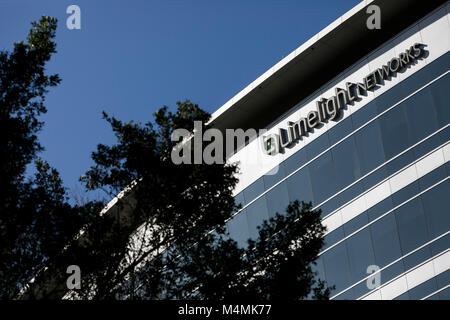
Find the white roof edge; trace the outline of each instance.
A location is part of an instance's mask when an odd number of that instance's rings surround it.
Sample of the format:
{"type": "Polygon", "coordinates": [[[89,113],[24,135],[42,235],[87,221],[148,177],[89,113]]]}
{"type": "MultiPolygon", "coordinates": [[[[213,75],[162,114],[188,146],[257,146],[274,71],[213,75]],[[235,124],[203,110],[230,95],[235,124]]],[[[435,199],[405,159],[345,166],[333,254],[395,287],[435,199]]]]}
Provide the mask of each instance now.
{"type": "Polygon", "coordinates": [[[231,108],[235,104],[254,89],[260,85],[275,73],[281,69],[295,58],[318,42],[321,38],[330,33],[368,5],[375,0],[363,0],[355,6],[324,28],[315,35],[302,44],[300,46],[270,68],[255,80],[248,85],[215,111],[211,116],[211,118],[208,123],[211,123],[215,120],[222,114],[231,108]]]}

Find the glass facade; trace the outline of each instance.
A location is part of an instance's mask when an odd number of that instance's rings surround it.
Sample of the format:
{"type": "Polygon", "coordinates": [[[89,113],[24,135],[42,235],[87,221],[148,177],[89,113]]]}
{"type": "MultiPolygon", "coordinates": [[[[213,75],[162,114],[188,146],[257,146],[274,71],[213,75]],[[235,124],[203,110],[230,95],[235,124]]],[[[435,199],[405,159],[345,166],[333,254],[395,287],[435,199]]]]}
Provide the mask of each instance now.
{"type": "MultiPolygon", "coordinates": [[[[413,74],[343,120],[280,164],[280,169],[275,176],[264,175],[237,195],[236,200],[244,207],[228,223],[228,231],[244,247],[248,238],[257,236],[257,226],[264,220],[278,212],[283,213],[289,201],[298,200],[311,201],[314,206],[322,209],[322,217],[326,218],[336,210],[430,152],[447,144],[450,139],[450,72],[450,53],[447,53],[413,74]]],[[[381,268],[381,284],[387,282],[446,250],[450,247],[450,235],[445,234],[450,230],[450,163],[444,163],[413,182],[403,187],[327,234],[325,238],[326,243],[315,267],[320,277],[336,287],[332,294],[335,299],[357,299],[370,292],[364,279],[368,277],[367,266],[376,265],[381,268]]],[[[400,295],[397,299],[440,299],[449,296],[449,290],[444,288],[450,283],[447,271],[400,295]]]]}

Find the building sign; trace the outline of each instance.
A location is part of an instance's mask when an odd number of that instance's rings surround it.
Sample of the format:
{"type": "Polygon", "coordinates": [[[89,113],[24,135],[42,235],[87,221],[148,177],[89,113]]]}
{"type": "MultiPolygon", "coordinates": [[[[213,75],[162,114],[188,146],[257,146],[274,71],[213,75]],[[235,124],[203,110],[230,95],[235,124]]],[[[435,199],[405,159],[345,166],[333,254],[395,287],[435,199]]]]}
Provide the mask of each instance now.
{"type": "Polygon", "coordinates": [[[413,63],[424,54],[423,44],[416,43],[404,52],[400,53],[398,57],[394,57],[384,65],[367,75],[361,82],[356,83],[346,82],[346,88],[335,88],[335,95],[327,99],[316,101],[316,110],[310,111],[307,115],[294,122],[289,121],[286,128],[279,128],[278,133],[270,134],[262,137],[263,149],[266,154],[275,155],[287,147],[291,147],[297,141],[324,123],[330,120],[338,121],[341,112],[347,105],[360,100],[362,97],[367,95],[367,91],[372,91],[376,89],[378,85],[383,85],[385,80],[388,80],[402,70],[413,63]]]}

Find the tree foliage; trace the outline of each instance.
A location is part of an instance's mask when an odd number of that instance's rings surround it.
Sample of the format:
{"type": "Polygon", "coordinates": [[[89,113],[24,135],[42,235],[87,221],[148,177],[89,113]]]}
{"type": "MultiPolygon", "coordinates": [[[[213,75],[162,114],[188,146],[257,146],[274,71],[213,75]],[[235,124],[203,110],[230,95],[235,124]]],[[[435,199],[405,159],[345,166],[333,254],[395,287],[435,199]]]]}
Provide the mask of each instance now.
{"type": "Polygon", "coordinates": [[[242,298],[295,300],[310,297],[326,300],[330,292],[313,272],[312,266],[323,244],[324,228],[320,221],[320,212],[312,209],[310,204],[293,202],[285,212],[265,222],[259,229],[259,236],[242,248],[226,233],[225,222],[240,209],[234,203],[233,190],[237,182],[238,166],[234,164],[192,165],[173,163],[170,155],[175,143],[171,139],[173,131],[179,127],[192,131],[195,119],[207,123],[210,115],[189,101],[177,102],[177,110],[171,113],[166,106],[155,112],[153,121],[143,124],[132,122],[125,123],[104,113],[104,117],[116,135],[117,143],[111,146],[100,144],[92,155],[95,165],[83,176],[82,181],[88,190],[102,190],[115,200],[106,209],[101,201],[72,206],[68,204],[66,192],[56,170],[37,157],[42,148],[36,136],[42,126],[38,116],[46,112],[44,102],[47,89],[60,83],[59,76],[45,74],[45,65],[56,51],[54,40],[57,20],[44,16],[38,23],[34,23],[26,42],[16,43],[12,53],[0,52],[0,147],[2,154],[0,161],[1,186],[0,217],[0,298],[20,297],[26,299],[58,298],[101,299],[211,299],[242,298]],[[82,273],[81,289],[69,291],[66,286],[66,267],[78,264],[82,273]],[[35,161],[36,175],[30,178],[25,177],[27,165],[35,161]]]}

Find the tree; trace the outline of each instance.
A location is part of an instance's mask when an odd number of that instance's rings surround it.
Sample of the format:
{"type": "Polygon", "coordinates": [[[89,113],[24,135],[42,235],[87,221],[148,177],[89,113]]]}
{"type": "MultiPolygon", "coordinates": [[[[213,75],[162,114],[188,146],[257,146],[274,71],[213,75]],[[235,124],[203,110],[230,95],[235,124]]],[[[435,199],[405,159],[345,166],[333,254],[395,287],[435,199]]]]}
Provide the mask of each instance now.
{"type": "Polygon", "coordinates": [[[247,248],[239,248],[226,232],[224,224],[238,209],[231,194],[236,182],[237,166],[229,164],[197,165],[185,164],[175,165],[169,156],[176,143],[171,140],[172,132],[178,128],[185,128],[191,131],[195,120],[206,123],[210,116],[190,101],[178,102],[177,113],[168,112],[166,106],[155,113],[155,123],[148,123],[143,126],[134,122],[126,123],[104,115],[116,134],[118,143],[110,147],[101,144],[93,155],[96,165],[86,173],[85,182],[89,189],[101,188],[114,194],[129,188],[121,200],[121,206],[127,206],[129,211],[123,239],[129,239],[121,256],[114,264],[109,264],[111,271],[106,277],[98,274],[88,280],[86,294],[101,298],[187,298],[218,299],[234,297],[274,299],[305,299],[312,291],[316,298],[327,298],[330,292],[321,281],[317,280],[311,268],[323,244],[322,236],[325,230],[320,221],[320,211],[311,209],[311,204],[295,202],[288,207],[286,214],[278,214],[260,227],[258,239],[249,241],[247,248]],[[138,225],[140,232],[133,233],[138,225]],[[130,181],[136,182],[130,189],[130,181]]]}
{"type": "Polygon", "coordinates": [[[317,298],[327,298],[330,293],[322,282],[317,280],[311,268],[323,243],[323,227],[320,222],[320,211],[312,210],[310,204],[295,202],[288,207],[286,213],[271,219],[261,226],[258,239],[248,242],[248,247],[240,248],[226,233],[225,222],[240,208],[234,204],[233,194],[238,166],[229,164],[176,165],[171,160],[171,152],[175,144],[170,137],[175,129],[182,128],[192,131],[195,119],[207,123],[210,115],[188,101],[178,104],[177,112],[171,113],[166,106],[155,113],[153,122],[142,124],[132,122],[124,123],[104,113],[104,117],[110,124],[118,142],[114,146],[99,145],[92,155],[95,164],[85,175],[82,180],[88,190],[102,190],[118,201],[112,206],[102,210],[103,202],[88,202],[73,206],[68,204],[66,192],[56,170],[36,156],[42,149],[36,135],[43,125],[37,118],[46,111],[44,101],[48,88],[60,82],[58,75],[45,75],[45,65],[56,51],[54,42],[56,19],[43,17],[31,30],[26,43],[16,43],[13,53],[0,53],[0,147],[2,151],[0,185],[2,189],[0,208],[0,294],[2,298],[20,297],[26,299],[57,298],[120,299],[190,298],[219,299],[233,297],[275,299],[300,299],[312,294],[317,298]],[[66,286],[67,266],[77,264],[82,272],[81,290],[69,291],[66,286]],[[31,178],[26,178],[26,167],[35,160],[36,174],[31,178]]]}
{"type": "Polygon", "coordinates": [[[57,47],[53,41],[56,29],[56,18],[42,17],[40,21],[33,23],[26,42],[15,43],[12,53],[0,52],[0,188],[0,298],[13,298],[23,287],[46,263],[53,256],[61,251],[63,247],[79,230],[83,223],[81,211],[68,205],[65,190],[56,170],[51,168],[48,163],[37,157],[38,153],[44,149],[37,140],[37,134],[44,124],[37,118],[46,111],[44,103],[48,88],[56,86],[60,81],[58,75],[46,75],[45,66],[57,47]],[[26,177],[26,168],[35,163],[35,177],[26,177]]]}

